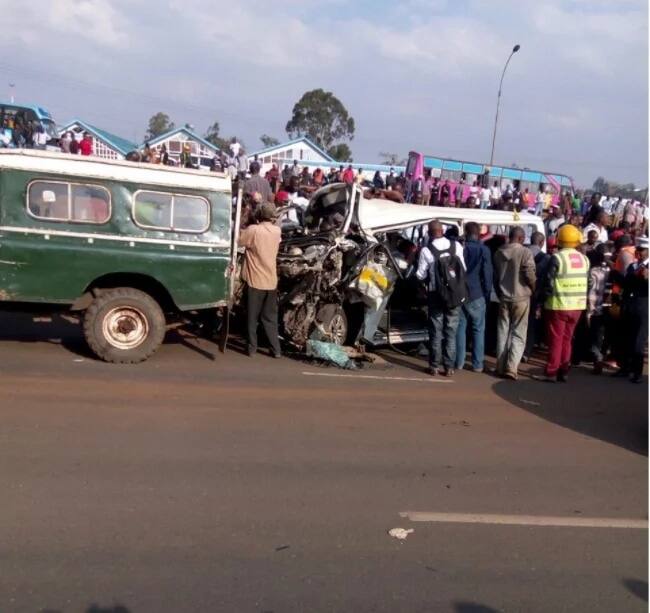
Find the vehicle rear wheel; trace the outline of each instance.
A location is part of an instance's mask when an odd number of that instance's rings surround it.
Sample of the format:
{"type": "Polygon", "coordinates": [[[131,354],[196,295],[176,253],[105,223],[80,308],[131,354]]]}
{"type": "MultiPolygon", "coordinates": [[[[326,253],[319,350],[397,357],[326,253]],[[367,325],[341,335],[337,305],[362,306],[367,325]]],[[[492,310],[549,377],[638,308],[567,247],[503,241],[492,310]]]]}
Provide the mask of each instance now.
{"type": "Polygon", "coordinates": [[[159,304],[148,294],[134,288],[122,287],[102,291],[93,301],[85,313],[83,329],[86,340],[93,353],[105,361],[115,363],[137,363],[145,360],[156,351],[164,339],[166,328],[165,317],[159,304]]]}
{"type": "Polygon", "coordinates": [[[319,310],[317,319],[324,332],[329,341],[338,345],[344,345],[348,336],[348,320],[345,311],[341,306],[335,305],[327,305],[319,310]]]}

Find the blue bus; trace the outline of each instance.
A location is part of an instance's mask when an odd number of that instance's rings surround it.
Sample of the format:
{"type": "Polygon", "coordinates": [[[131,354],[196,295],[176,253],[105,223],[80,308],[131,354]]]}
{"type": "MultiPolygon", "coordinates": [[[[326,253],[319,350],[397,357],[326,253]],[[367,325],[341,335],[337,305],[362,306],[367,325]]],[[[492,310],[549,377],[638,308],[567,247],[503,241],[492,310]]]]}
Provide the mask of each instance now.
{"type": "Polygon", "coordinates": [[[10,147],[18,146],[14,137],[14,128],[18,125],[30,125],[32,129],[42,127],[49,139],[48,145],[56,145],[58,142],[58,136],[55,123],[50,113],[42,107],[35,105],[27,105],[0,101],[0,132],[2,137],[2,145],[10,147]]]}

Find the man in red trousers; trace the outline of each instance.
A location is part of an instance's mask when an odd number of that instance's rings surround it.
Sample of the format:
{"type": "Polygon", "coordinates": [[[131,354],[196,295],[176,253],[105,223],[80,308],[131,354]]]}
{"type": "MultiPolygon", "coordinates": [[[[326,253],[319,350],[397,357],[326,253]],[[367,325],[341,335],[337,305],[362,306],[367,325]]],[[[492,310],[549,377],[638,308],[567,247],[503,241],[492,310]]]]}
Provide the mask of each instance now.
{"type": "Polygon", "coordinates": [[[533,377],[538,380],[550,382],[567,382],[570,367],[573,335],[582,312],[586,309],[588,286],[589,260],[575,248],[581,244],[582,234],[579,229],[569,223],[559,227],[557,237],[559,251],[552,256],[547,268],[542,294],[545,299],[547,341],[549,348],[545,374],[533,377]]]}

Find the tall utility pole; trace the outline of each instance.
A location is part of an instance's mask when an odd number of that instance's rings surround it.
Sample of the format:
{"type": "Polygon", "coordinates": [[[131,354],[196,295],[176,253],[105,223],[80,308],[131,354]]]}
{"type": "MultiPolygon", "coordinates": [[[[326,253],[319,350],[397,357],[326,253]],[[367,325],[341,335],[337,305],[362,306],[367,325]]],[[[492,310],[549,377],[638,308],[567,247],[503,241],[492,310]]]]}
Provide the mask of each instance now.
{"type": "Polygon", "coordinates": [[[506,62],[501,76],[498,93],[496,111],[493,135],[491,152],[490,161],[490,166],[492,166],[494,159],[495,143],[496,139],[497,129],[499,114],[499,109],[502,90],[502,86],[505,74],[510,61],[514,54],[520,50],[520,45],[516,44],[513,48],[506,62]]]}

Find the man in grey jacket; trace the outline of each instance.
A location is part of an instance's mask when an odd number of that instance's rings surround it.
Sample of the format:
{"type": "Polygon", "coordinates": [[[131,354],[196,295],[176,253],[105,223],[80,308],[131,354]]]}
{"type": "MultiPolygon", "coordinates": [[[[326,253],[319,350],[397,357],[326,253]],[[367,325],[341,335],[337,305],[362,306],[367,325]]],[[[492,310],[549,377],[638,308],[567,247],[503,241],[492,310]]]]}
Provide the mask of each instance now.
{"type": "Polygon", "coordinates": [[[526,341],[530,300],[536,285],[536,270],[533,255],[523,244],[525,239],[525,231],[521,226],[515,226],[510,231],[509,242],[498,250],[494,257],[494,281],[495,291],[499,299],[499,307],[497,327],[497,360],[496,375],[516,381],[518,367],[524,351],[526,341]]]}

